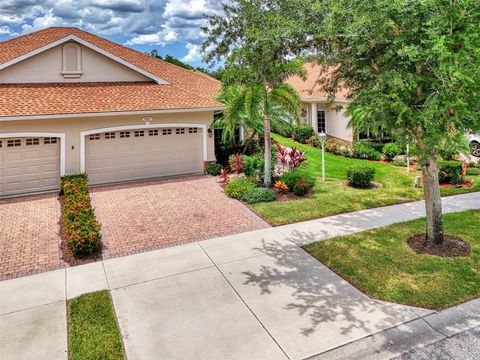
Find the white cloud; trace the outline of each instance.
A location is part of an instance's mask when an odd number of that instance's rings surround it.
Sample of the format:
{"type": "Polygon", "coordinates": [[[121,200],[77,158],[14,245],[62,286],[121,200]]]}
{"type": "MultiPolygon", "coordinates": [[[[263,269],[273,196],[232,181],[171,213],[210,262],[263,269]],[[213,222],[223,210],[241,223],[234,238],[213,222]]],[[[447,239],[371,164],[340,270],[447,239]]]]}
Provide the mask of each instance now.
{"type": "Polygon", "coordinates": [[[16,34],[10,27],[5,25],[6,26],[0,26],[0,35],[16,35],[16,34]]]}
{"type": "Polygon", "coordinates": [[[177,36],[176,32],[172,29],[165,28],[165,29],[157,33],[151,34],[142,34],[135,37],[129,40],[124,44],[129,45],[136,45],[143,44],[154,45],[158,45],[165,46],[166,44],[175,42],[177,40],[177,36]]]}
{"type": "Polygon", "coordinates": [[[188,52],[185,56],[181,58],[182,61],[187,62],[193,62],[200,61],[201,59],[201,52],[200,54],[201,49],[201,45],[192,44],[187,42],[186,47],[189,51],[188,52]]]}

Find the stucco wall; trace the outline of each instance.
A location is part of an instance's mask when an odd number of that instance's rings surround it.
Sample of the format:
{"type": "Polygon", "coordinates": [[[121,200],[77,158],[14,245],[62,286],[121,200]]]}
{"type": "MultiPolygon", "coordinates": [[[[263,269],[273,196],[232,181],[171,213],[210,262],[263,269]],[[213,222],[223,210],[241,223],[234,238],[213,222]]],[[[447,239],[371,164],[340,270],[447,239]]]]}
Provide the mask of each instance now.
{"type": "MultiPolygon", "coordinates": [[[[204,124],[210,126],[213,120],[213,111],[203,112],[179,113],[166,114],[109,116],[55,119],[43,120],[0,121],[0,133],[33,132],[46,132],[65,133],[66,154],[65,155],[65,170],[66,174],[76,173],[80,171],[80,133],[84,131],[117,126],[136,125],[141,125],[146,123],[142,119],[147,116],[152,116],[151,124],[174,123],[181,123],[204,124]]],[[[207,136],[207,161],[215,161],[214,148],[214,138],[207,136]]]]}
{"type": "Polygon", "coordinates": [[[82,75],[78,78],[64,78],[62,74],[62,44],[9,67],[0,71],[0,83],[33,83],[56,82],[70,83],[75,82],[103,82],[126,81],[152,81],[143,75],[84,46],[80,46],[81,50],[82,75]]]}
{"type": "Polygon", "coordinates": [[[346,104],[336,104],[334,103],[326,108],[327,112],[326,114],[327,122],[327,134],[334,137],[351,142],[353,141],[353,133],[352,128],[348,126],[349,121],[349,117],[345,114],[346,108],[346,104]],[[337,111],[334,109],[337,106],[341,106],[343,110],[337,111]]]}

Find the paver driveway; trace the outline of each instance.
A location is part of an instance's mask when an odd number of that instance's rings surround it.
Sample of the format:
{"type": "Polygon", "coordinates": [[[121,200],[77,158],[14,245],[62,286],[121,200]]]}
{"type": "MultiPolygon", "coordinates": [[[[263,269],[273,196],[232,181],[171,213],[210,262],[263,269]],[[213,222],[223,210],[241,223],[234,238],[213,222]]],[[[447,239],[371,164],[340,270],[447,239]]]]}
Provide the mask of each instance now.
{"type": "Polygon", "coordinates": [[[0,200],[0,280],[21,276],[63,267],[63,263],[60,258],[58,224],[60,210],[56,194],[42,195],[0,200]]]}
{"type": "Polygon", "coordinates": [[[206,239],[268,227],[268,225],[242,204],[225,196],[215,179],[202,176],[187,177],[164,179],[99,187],[91,189],[92,202],[98,219],[102,225],[103,236],[105,248],[104,257],[114,257],[206,239]]]}

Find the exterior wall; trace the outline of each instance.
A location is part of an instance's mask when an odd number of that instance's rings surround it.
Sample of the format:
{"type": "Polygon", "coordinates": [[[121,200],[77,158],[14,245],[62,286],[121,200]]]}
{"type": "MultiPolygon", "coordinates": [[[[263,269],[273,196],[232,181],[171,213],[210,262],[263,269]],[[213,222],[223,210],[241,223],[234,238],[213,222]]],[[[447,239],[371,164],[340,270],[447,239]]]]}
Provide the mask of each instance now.
{"type": "MultiPolygon", "coordinates": [[[[129,115],[115,116],[115,115],[91,117],[52,119],[42,120],[0,121],[0,133],[37,132],[42,132],[65,133],[66,154],[65,155],[65,174],[71,174],[80,172],[80,132],[116,126],[139,125],[145,124],[143,118],[149,115],[129,115]]],[[[150,124],[175,123],[180,123],[205,124],[208,128],[213,120],[213,111],[206,112],[177,113],[163,114],[152,114],[150,124]]],[[[215,161],[214,148],[214,138],[207,135],[207,161],[215,161]]]]}
{"type": "Polygon", "coordinates": [[[124,81],[128,82],[143,81],[150,81],[152,80],[119,63],[84,46],[80,45],[81,53],[82,75],[77,78],[66,78],[61,74],[62,70],[62,44],[9,67],[0,71],[0,83],[32,83],[59,82],[64,83],[87,82],[117,82],[124,81]]]}
{"type": "Polygon", "coordinates": [[[303,123],[311,125],[318,135],[317,110],[326,110],[326,128],[328,136],[349,142],[353,142],[353,130],[348,126],[349,120],[348,115],[345,115],[346,105],[343,103],[333,103],[333,104],[322,102],[302,102],[302,109],[306,109],[307,117],[300,119],[303,123]],[[336,111],[335,108],[339,106],[343,108],[339,111],[336,111]]]}

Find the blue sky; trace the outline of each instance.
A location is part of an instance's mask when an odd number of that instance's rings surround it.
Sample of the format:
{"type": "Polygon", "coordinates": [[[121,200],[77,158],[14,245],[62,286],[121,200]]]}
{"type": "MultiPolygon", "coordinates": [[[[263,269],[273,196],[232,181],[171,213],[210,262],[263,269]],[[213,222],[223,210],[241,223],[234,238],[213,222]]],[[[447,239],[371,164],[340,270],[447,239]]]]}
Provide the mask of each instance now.
{"type": "Polygon", "coordinates": [[[75,26],[144,52],[149,52],[153,49],[157,49],[161,55],[171,54],[194,66],[205,66],[201,59],[200,47],[204,37],[200,29],[205,23],[205,14],[221,14],[221,2],[213,0],[0,0],[0,41],[51,26],[75,26]]]}

